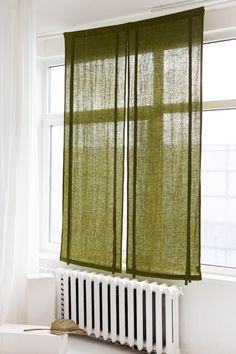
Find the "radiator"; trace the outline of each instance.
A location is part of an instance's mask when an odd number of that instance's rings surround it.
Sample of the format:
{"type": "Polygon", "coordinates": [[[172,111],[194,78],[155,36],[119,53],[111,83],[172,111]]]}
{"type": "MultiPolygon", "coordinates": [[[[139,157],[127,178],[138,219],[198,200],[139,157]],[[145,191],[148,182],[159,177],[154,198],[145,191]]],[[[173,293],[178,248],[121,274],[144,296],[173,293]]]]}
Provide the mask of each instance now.
{"type": "Polygon", "coordinates": [[[98,338],[101,337],[105,340],[117,341],[122,345],[126,345],[141,350],[145,350],[149,353],[154,352],[158,354],[179,354],[179,300],[180,290],[175,286],[159,285],[155,282],[140,281],[83,271],[74,271],[66,269],[57,269],[56,273],[57,293],[57,318],[65,318],[73,319],[89,335],[93,335],[98,338]]]}

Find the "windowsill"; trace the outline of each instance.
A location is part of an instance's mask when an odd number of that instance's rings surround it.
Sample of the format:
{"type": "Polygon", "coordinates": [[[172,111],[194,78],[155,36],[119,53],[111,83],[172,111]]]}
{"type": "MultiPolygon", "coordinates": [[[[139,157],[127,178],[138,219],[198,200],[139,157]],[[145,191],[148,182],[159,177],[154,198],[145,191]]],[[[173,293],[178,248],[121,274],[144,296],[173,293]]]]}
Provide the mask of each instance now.
{"type": "Polygon", "coordinates": [[[57,254],[45,253],[41,252],[40,254],[39,252],[39,260],[52,260],[59,261],[59,256],[57,254]]]}
{"type": "MultiPolygon", "coordinates": [[[[229,269],[221,267],[205,266],[206,265],[202,266],[202,275],[203,281],[207,281],[226,282],[236,283],[236,269],[232,269],[232,268],[229,269]]],[[[59,261],[59,256],[56,254],[44,253],[40,253],[39,256],[39,262],[40,270],[49,269],[54,269],[66,266],[64,262],[59,261]]],[[[73,269],[80,268],[82,267],[79,267],[73,266],[73,269]]],[[[162,282],[165,282],[169,283],[169,281],[162,280],[162,282]]],[[[176,281],[177,284],[181,281],[176,281]]],[[[170,282],[173,283],[173,281],[170,282]]]]}
{"type": "Polygon", "coordinates": [[[203,279],[210,280],[222,281],[231,282],[236,282],[236,269],[230,268],[218,267],[202,265],[202,275],[203,279]]]}
{"type": "Polygon", "coordinates": [[[229,282],[235,282],[236,284],[236,274],[233,276],[229,276],[217,274],[202,273],[204,274],[202,276],[203,280],[208,280],[215,281],[220,282],[218,281],[229,282]]]}
{"type": "Polygon", "coordinates": [[[40,271],[44,271],[46,269],[54,269],[59,268],[64,266],[64,263],[60,262],[59,257],[57,254],[45,253],[39,253],[39,267],[40,271]]]}

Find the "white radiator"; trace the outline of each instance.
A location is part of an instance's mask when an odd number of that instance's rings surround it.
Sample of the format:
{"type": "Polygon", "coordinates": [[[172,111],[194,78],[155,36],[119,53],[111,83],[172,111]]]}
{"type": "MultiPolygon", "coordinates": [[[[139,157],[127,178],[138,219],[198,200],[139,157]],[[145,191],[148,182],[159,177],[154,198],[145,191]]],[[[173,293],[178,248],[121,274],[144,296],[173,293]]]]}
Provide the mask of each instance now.
{"type": "Polygon", "coordinates": [[[86,331],[88,335],[95,335],[96,338],[101,337],[105,340],[109,339],[113,342],[119,341],[123,346],[125,344],[131,347],[136,347],[140,350],[145,349],[148,353],[153,352],[160,354],[164,353],[169,354],[179,354],[179,300],[180,290],[175,286],[159,285],[155,282],[151,283],[144,281],[130,280],[126,278],[115,277],[83,271],[74,271],[66,269],[57,269],[56,273],[57,291],[57,317],[62,318],[73,319],[80,327],[86,331]]]}

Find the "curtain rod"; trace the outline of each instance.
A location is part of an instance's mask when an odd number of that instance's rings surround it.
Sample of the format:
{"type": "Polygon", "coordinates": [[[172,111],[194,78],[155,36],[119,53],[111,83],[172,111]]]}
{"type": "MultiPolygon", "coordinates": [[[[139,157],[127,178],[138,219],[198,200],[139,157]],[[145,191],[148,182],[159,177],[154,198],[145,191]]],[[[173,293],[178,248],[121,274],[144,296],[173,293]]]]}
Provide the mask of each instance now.
{"type": "Polygon", "coordinates": [[[188,8],[199,7],[204,6],[206,10],[211,10],[219,8],[227,7],[231,5],[235,5],[236,1],[234,0],[192,0],[190,5],[188,0],[183,0],[181,1],[174,2],[172,3],[159,5],[151,8],[150,11],[152,12],[156,12],[166,10],[170,10],[178,8],[180,9],[184,7],[184,8],[188,8]]]}
{"type": "Polygon", "coordinates": [[[146,19],[150,18],[150,12],[152,15],[151,17],[155,17],[158,11],[161,15],[170,13],[177,8],[181,10],[186,10],[191,9],[195,7],[204,6],[206,11],[216,9],[227,7],[231,5],[236,5],[236,0],[192,0],[191,5],[189,5],[189,0],[182,0],[184,1],[175,2],[171,4],[165,4],[154,7],[145,12],[139,13],[134,14],[129,16],[125,16],[107,19],[107,20],[98,21],[90,23],[75,27],[69,27],[55,31],[40,33],[37,34],[37,38],[41,39],[48,38],[59,37],[63,36],[63,32],[68,32],[89,29],[99,27],[119,24],[132,21],[146,19]]]}

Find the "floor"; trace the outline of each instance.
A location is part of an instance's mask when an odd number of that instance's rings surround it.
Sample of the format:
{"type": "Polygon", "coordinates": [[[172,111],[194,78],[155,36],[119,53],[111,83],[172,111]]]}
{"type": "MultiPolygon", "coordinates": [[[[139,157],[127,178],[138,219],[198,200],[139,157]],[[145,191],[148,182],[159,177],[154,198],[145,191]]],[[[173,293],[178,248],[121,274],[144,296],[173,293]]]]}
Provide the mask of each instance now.
{"type": "Polygon", "coordinates": [[[68,354],[134,354],[148,353],[142,351],[134,350],[126,346],[122,346],[118,343],[112,344],[114,343],[103,341],[102,339],[98,339],[91,337],[71,335],[69,337],[69,350],[68,354]]]}

